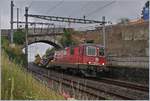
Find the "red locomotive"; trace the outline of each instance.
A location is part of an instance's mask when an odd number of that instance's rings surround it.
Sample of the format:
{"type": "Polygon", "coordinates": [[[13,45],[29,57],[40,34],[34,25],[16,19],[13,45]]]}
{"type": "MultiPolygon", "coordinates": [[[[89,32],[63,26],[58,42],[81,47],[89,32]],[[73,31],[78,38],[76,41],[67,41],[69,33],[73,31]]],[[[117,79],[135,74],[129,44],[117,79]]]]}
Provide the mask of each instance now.
{"type": "Polygon", "coordinates": [[[97,72],[102,71],[105,69],[106,60],[104,54],[104,47],[99,45],[93,44],[82,44],[78,46],[66,47],[65,49],[61,50],[55,51],[54,58],[47,66],[48,68],[52,67],[65,69],[73,71],[77,71],[85,75],[86,76],[92,75],[94,76],[97,72]]]}

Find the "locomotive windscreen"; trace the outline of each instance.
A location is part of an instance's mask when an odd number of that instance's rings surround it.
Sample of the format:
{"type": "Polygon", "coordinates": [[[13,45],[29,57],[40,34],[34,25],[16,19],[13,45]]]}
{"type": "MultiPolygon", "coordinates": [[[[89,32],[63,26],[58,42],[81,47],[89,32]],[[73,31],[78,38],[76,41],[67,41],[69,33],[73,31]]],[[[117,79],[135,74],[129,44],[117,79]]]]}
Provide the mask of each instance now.
{"type": "Polygon", "coordinates": [[[88,56],[96,56],[97,55],[96,52],[96,47],[90,46],[89,45],[86,49],[86,52],[88,56]]]}
{"type": "Polygon", "coordinates": [[[100,56],[104,56],[104,48],[99,48],[99,54],[100,56]]]}

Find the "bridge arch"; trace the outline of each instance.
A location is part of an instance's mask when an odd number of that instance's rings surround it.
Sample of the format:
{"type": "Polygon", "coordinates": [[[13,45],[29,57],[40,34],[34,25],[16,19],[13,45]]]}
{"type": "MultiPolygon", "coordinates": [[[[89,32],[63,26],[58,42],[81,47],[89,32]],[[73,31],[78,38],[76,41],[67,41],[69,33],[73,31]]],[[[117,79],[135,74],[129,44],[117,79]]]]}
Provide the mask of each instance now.
{"type": "Polygon", "coordinates": [[[57,50],[58,49],[62,48],[62,45],[53,37],[48,35],[40,36],[34,35],[36,36],[28,36],[28,45],[35,43],[41,42],[44,43],[54,46],[57,50]]]}
{"type": "Polygon", "coordinates": [[[51,45],[57,49],[59,49],[63,47],[51,41],[47,40],[39,40],[37,41],[29,42],[28,45],[41,42],[44,43],[51,45]]]}

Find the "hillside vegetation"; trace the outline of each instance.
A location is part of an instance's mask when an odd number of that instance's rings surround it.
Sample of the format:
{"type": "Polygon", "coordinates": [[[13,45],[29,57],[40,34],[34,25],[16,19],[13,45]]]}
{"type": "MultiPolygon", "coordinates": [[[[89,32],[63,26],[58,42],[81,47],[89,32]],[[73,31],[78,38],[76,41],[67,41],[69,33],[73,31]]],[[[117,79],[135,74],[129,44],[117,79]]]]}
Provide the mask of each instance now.
{"type": "Polygon", "coordinates": [[[4,100],[15,100],[22,99],[22,100],[26,99],[30,99],[35,100],[33,99],[43,100],[41,99],[49,100],[53,100],[64,99],[64,98],[55,92],[51,90],[45,86],[41,84],[41,83],[34,79],[30,73],[27,73],[21,65],[17,65],[12,62],[9,60],[7,55],[3,52],[2,53],[2,69],[1,90],[1,99],[4,100]]]}
{"type": "Polygon", "coordinates": [[[56,91],[51,90],[48,88],[43,84],[35,79],[34,79],[33,75],[26,71],[24,67],[26,62],[25,61],[25,57],[23,53],[22,52],[21,46],[16,44],[14,47],[10,47],[10,45],[7,39],[3,38],[2,39],[2,46],[1,67],[1,99],[4,100],[41,100],[55,100],[64,99],[64,97],[63,97],[55,92],[56,91]]]}
{"type": "Polygon", "coordinates": [[[23,45],[22,47],[22,45],[15,44],[15,47],[11,47],[9,42],[7,38],[2,37],[1,39],[2,41],[1,40],[2,44],[1,42],[2,48],[6,53],[11,61],[12,59],[14,63],[15,62],[17,64],[19,64],[25,66],[26,64],[26,59],[25,55],[22,50],[23,45]]]}

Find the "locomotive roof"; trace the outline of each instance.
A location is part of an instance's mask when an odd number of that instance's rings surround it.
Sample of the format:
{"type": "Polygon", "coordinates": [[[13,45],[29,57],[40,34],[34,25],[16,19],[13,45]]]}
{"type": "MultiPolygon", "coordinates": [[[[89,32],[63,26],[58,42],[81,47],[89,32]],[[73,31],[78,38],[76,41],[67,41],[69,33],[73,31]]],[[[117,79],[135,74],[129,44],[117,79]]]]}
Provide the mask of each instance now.
{"type": "MultiPolygon", "coordinates": [[[[103,45],[90,43],[83,43],[85,44],[81,44],[72,46],[69,47],[73,47],[84,46],[94,46],[101,47],[105,47],[103,45]]],[[[70,48],[68,47],[63,48],[58,50],[62,50],[66,48],[70,48]]]]}
{"type": "Polygon", "coordinates": [[[103,45],[90,43],[87,43],[79,45],[80,46],[93,46],[104,47],[103,45]]]}

